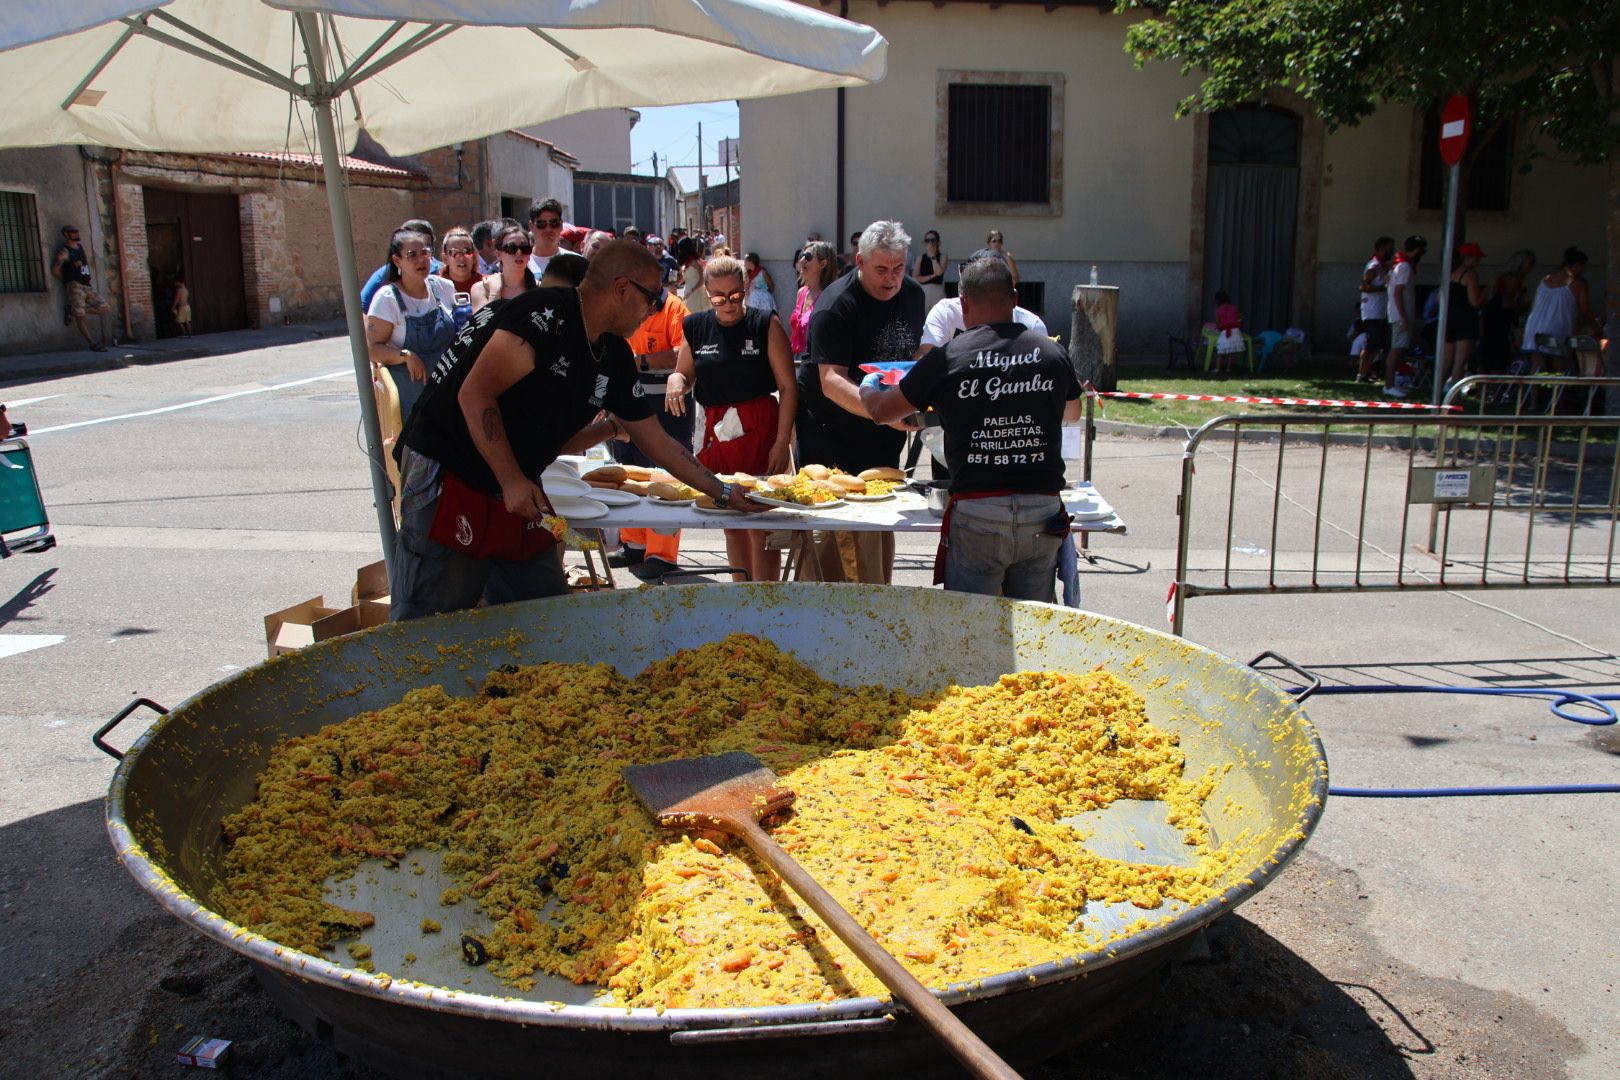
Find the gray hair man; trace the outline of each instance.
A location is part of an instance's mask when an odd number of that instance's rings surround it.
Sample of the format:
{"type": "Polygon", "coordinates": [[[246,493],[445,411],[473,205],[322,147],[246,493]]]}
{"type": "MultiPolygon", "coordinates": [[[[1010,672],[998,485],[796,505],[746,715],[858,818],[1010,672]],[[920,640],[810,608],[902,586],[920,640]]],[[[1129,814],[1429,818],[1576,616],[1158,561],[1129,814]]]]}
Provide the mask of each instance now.
{"type": "Polygon", "coordinates": [[[1059,552],[1071,522],[1059,495],[1066,482],[1061,451],[1063,421],[1078,419],[1081,387],[1064,348],[1013,320],[1016,295],[1009,266],[1002,260],[987,257],[971,263],[960,272],[960,292],[967,329],[944,347],[928,351],[896,386],[884,387],[879,374],[868,375],[859,388],[861,401],[874,422],[883,424],[931,407],[940,415],[950,476],[950,501],[942,526],[934,580],[952,590],[1053,602],[1059,552]]]}
{"type": "MultiPolygon", "coordinates": [[[[798,372],[799,402],[796,423],[800,463],[840,468],[852,475],[873,467],[897,467],[906,432],[916,426],[899,416],[884,426],[873,425],[860,394],[861,365],[910,360],[920,338],[925,306],[923,288],[905,274],[911,239],[898,221],[878,220],[862,231],[855,257],[856,269],[827,286],[818,301],[809,323],[808,360],[798,372]]],[[[888,584],[892,577],[894,538],[892,533],[860,533],[840,543],[844,578],[888,584]]]]}

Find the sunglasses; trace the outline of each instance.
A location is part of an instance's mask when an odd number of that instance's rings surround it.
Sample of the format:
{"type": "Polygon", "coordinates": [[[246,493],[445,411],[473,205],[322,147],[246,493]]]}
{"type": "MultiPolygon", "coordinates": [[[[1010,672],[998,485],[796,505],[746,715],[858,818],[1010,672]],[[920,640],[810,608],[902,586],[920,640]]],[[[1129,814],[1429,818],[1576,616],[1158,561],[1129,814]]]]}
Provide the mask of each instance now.
{"type": "Polygon", "coordinates": [[[800,254],[797,261],[809,261],[815,256],[810,252],[807,251],[800,254]]]}
{"type": "Polygon", "coordinates": [[[465,248],[450,248],[446,249],[446,257],[468,256],[472,256],[476,254],[475,249],[469,247],[465,248]]]}
{"type": "Polygon", "coordinates": [[[940,238],[937,236],[925,236],[925,242],[932,243],[938,243],[940,238]]]}
{"type": "Polygon", "coordinates": [[[537,218],[537,227],[545,229],[560,228],[563,221],[559,218],[546,219],[548,218],[537,218]]]}
{"type": "Polygon", "coordinates": [[[728,293],[708,293],[712,305],[731,304],[741,304],[745,299],[746,295],[745,291],[739,290],[728,293]]]}
{"type": "Polygon", "coordinates": [[[430,252],[424,248],[417,248],[413,249],[404,249],[399,253],[401,258],[412,260],[430,256],[430,252]]]}
{"type": "Polygon", "coordinates": [[[500,250],[510,255],[515,255],[520,254],[527,255],[533,252],[533,245],[526,243],[509,243],[500,247],[500,250]]]}
{"type": "Polygon", "coordinates": [[[663,307],[665,300],[665,293],[662,288],[654,289],[648,289],[627,276],[622,279],[631,285],[643,298],[649,306],[649,311],[656,311],[663,307]]]}

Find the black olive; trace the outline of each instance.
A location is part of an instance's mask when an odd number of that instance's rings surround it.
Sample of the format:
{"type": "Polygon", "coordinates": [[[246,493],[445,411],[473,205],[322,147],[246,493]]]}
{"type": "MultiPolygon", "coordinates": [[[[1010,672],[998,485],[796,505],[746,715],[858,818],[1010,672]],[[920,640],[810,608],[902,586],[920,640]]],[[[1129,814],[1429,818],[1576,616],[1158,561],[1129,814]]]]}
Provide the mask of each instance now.
{"type": "Polygon", "coordinates": [[[341,777],[343,770],[343,763],[341,757],[334,751],[327,751],[332,761],[335,774],[341,777]]]}
{"type": "Polygon", "coordinates": [[[547,778],[555,778],[557,774],[555,768],[549,765],[542,765],[541,770],[543,775],[547,778]]]}
{"type": "Polygon", "coordinates": [[[553,886],[549,877],[545,873],[537,874],[533,879],[533,885],[543,894],[549,895],[553,890],[553,886]]]}
{"type": "Polygon", "coordinates": [[[511,664],[504,664],[499,666],[498,671],[505,674],[514,674],[518,673],[520,669],[517,665],[511,664]]]}
{"type": "Polygon", "coordinates": [[[436,815],[436,819],[441,821],[452,815],[457,810],[457,804],[453,799],[436,815]]]}
{"type": "Polygon", "coordinates": [[[487,962],[488,956],[484,944],[477,938],[468,934],[463,934],[460,939],[462,958],[469,966],[479,966],[487,962]]]}
{"type": "Polygon", "coordinates": [[[1034,830],[1023,820],[1015,815],[1009,817],[1012,825],[1018,830],[1032,836],[1035,835],[1034,830]]]}
{"type": "Polygon", "coordinates": [[[552,876],[560,880],[568,877],[571,869],[568,863],[558,860],[554,860],[550,867],[552,876]]]}
{"type": "Polygon", "coordinates": [[[331,797],[333,801],[339,801],[343,796],[341,790],[336,786],[329,788],[331,797]]]}
{"type": "Polygon", "coordinates": [[[489,765],[491,758],[491,750],[484,751],[479,760],[479,773],[483,774],[489,765]]]}
{"type": "Polygon", "coordinates": [[[1107,737],[1110,749],[1117,749],[1119,742],[1116,732],[1111,727],[1107,729],[1107,737]]]}
{"type": "Polygon", "coordinates": [[[506,687],[496,685],[485,687],[486,697],[493,698],[505,698],[510,697],[511,693],[506,687]]]}

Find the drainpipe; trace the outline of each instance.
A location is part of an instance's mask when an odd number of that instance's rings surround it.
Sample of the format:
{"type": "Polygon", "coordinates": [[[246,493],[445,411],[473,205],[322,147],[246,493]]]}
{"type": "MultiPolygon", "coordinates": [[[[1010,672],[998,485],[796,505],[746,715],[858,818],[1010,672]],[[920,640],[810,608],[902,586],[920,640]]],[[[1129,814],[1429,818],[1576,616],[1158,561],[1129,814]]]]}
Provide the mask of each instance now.
{"type": "MultiPolygon", "coordinates": [[[[836,213],[835,250],[842,250],[845,234],[845,193],[846,147],[845,141],[846,89],[841,86],[836,89],[836,213]]],[[[848,18],[848,0],[840,0],[839,13],[840,18],[848,18]]]]}

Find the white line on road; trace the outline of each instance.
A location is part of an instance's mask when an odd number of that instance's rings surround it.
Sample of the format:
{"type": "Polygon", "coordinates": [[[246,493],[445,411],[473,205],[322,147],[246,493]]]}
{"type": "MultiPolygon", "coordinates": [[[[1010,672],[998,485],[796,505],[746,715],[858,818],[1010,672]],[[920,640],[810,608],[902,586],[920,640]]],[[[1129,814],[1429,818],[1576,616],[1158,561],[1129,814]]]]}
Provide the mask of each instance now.
{"type": "Polygon", "coordinates": [[[0,658],[6,658],[37,649],[51,646],[62,643],[66,637],[62,635],[44,635],[0,634],[0,658]]]}
{"type": "Polygon", "coordinates": [[[20,399],[14,400],[7,403],[8,408],[18,408],[64,396],[59,394],[52,394],[37,397],[20,399]]]}
{"type": "Polygon", "coordinates": [[[34,438],[40,435],[123,420],[148,417],[230,400],[348,376],[352,377],[354,373],[351,368],[336,372],[267,386],[257,387],[178,404],[143,411],[98,418],[42,428],[30,428],[29,437],[34,438]]]}

